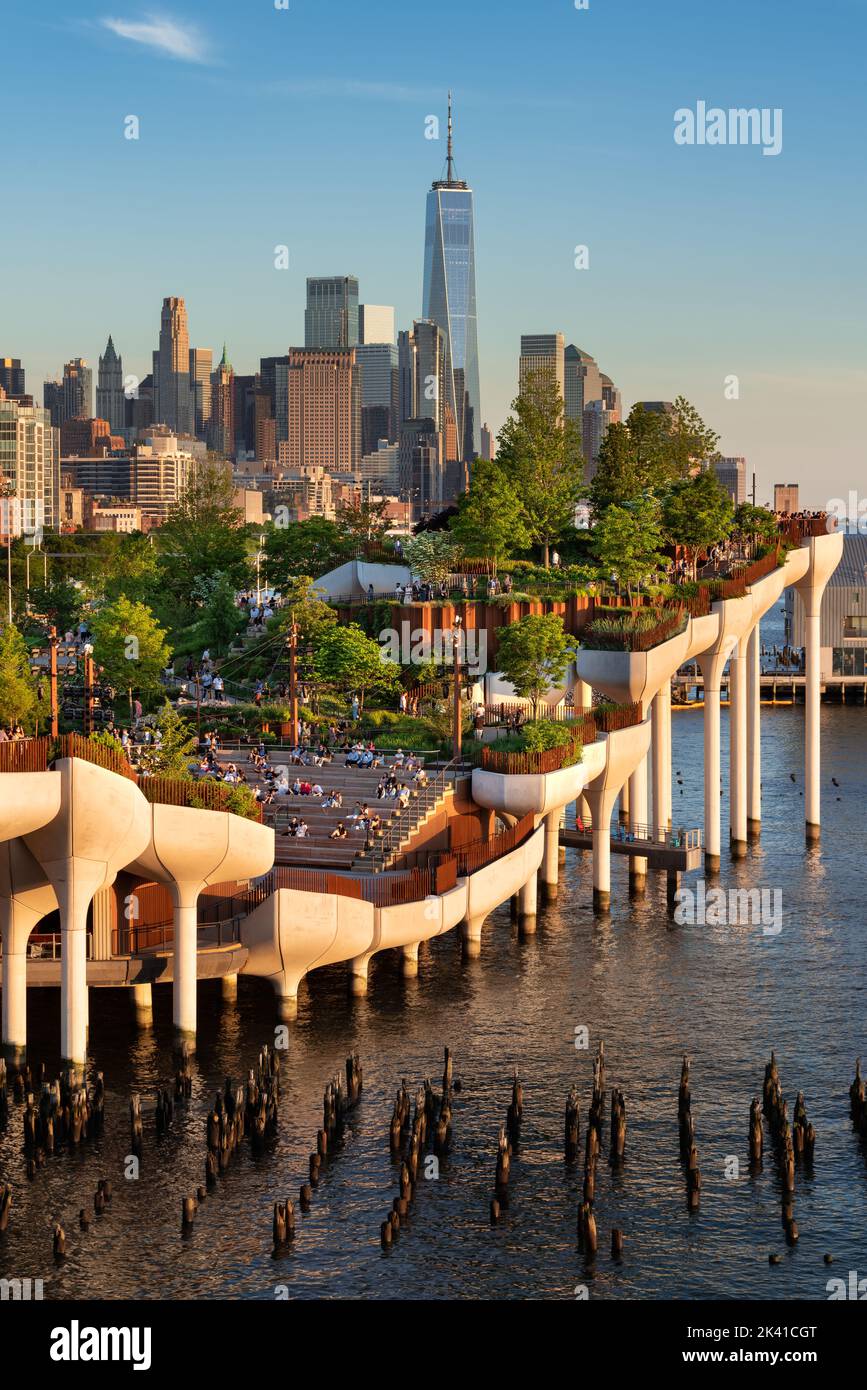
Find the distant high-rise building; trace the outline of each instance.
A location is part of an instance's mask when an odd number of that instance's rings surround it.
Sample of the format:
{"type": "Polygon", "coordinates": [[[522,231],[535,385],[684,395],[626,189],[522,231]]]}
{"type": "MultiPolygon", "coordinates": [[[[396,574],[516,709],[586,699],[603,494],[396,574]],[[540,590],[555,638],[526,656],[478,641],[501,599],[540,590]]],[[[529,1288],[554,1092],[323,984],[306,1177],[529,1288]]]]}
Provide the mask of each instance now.
{"type": "Polygon", "coordinates": [[[96,412],[98,417],[109,422],[111,433],[121,434],[125,426],[125,398],[122,359],[116,352],[111,335],[109,335],[105,353],[99,357],[96,397],[96,412]]]}
{"type": "Polygon", "coordinates": [[[746,500],[746,459],[742,457],[720,457],[712,461],[712,466],[720,483],[728,493],[734,506],[738,506],[746,500]]]}
{"type": "Polygon", "coordinates": [[[359,344],[395,344],[395,311],[393,306],[360,304],[359,309],[359,344]]]}
{"type": "Polygon", "coordinates": [[[398,495],[400,490],[400,443],[389,443],[383,438],[374,449],[362,456],[359,467],[359,475],[366,494],[369,489],[385,495],[398,495]]]}
{"type": "Polygon", "coordinates": [[[10,535],[38,535],[43,528],[52,529],[59,524],[60,459],[59,434],[52,424],[49,410],[6,398],[4,392],[0,397],[0,477],[10,488],[10,495],[0,498],[0,530],[5,538],[10,535]]]}
{"type": "Polygon", "coordinates": [[[287,381],[287,405],[288,425],[286,450],[278,452],[290,468],[318,466],[334,472],[356,472],[361,455],[361,387],[355,347],[348,350],[321,351],[290,348],[287,381]]]}
{"type": "Polygon", "coordinates": [[[307,350],[334,351],[354,348],[359,342],[359,328],[358,279],[353,276],[307,277],[307,304],[305,312],[305,346],[307,350]]]}
{"type": "Polygon", "coordinates": [[[481,456],[483,459],[494,460],[496,453],[496,443],[494,434],[486,422],[482,427],[481,432],[481,456]]]}
{"type": "Polygon", "coordinates": [[[442,509],[445,468],[442,432],[437,429],[433,418],[423,417],[402,421],[399,446],[400,499],[409,505],[412,521],[419,521],[442,509]]]}
{"type": "Polygon", "coordinates": [[[796,482],[788,484],[774,484],[774,511],[789,515],[800,511],[799,500],[799,486],[796,482]]]}
{"type": "Polygon", "coordinates": [[[8,397],[24,396],[25,392],[25,371],[22,367],[20,360],[9,357],[0,357],[0,386],[8,397]]]}
{"type": "Polygon", "coordinates": [[[189,353],[189,371],[191,391],[193,396],[193,429],[196,436],[202,439],[207,438],[211,412],[211,376],[213,368],[213,356],[211,348],[190,348],[189,353]]]}
{"type": "Polygon", "coordinates": [[[611,424],[616,423],[619,418],[619,412],[609,408],[604,399],[590,401],[583,411],[582,424],[582,449],[585,461],[584,482],[589,483],[595,474],[600,449],[611,424]]]}
{"type": "Polygon", "coordinates": [[[607,375],[601,374],[600,379],[601,383],[602,399],[606,407],[613,417],[613,421],[620,422],[622,418],[621,395],[619,390],[607,375]]]}
{"type": "Polygon", "coordinates": [[[92,371],[83,359],[77,358],[65,363],[61,382],[45,382],[43,399],[44,408],[50,411],[52,425],[58,429],[65,421],[77,417],[93,417],[93,405],[92,371]]]}
{"type": "Polygon", "coordinates": [[[673,416],[675,408],[672,402],[664,401],[642,401],[635,403],[641,406],[647,411],[651,413],[661,413],[673,416]]]}
{"type": "Polygon", "coordinates": [[[449,93],[447,164],[445,180],[434,181],[427,196],[424,268],[423,319],[435,321],[443,331],[445,342],[445,402],[455,424],[461,459],[468,462],[479,453],[481,420],[476,305],[473,193],[468,184],[454,177],[451,101],[449,93]]]}
{"type": "Polygon", "coordinates": [[[98,418],[74,417],[60,427],[60,452],[63,459],[73,456],[90,457],[124,447],[125,442],[123,436],[113,434],[109,422],[105,419],[98,418]]]}
{"type": "Polygon", "coordinates": [[[193,398],[190,387],[189,336],[185,300],[179,297],[167,297],[163,300],[158,352],[155,357],[155,409],[158,422],[166,424],[170,429],[183,434],[193,434],[193,398]]]}
{"type": "Polygon", "coordinates": [[[235,457],[241,457],[244,453],[253,454],[255,450],[255,394],[259,381],[255,375],[240,375],[236,374],[234,378],[234,422],[235,444],[234,453],[235,457]]]}
{"type": "Polygon", "coordinates": [[[548,377],[556,386],[562,399],[565,395],[565,344],[564,335],[559,332],[552,334],[521,335],[520,344],[519,375],[519,393],[524,395],[534,378],[548,377]]]}
{"type": "Polygon", "coordinates": [[[398,347],[392,342],[383,341],[360,345],[355,351],[361,374],[362,441],[362,453],[367,453],[376,448],[380,437],[395,443],[398,437],[398,347]]]}
{"type": "Polygon", "coordinates": [[[228,362],[226,346],[224,342],[221,361],[211,376],[211,412],[208,443],[211,449],[227,458],[231,456],[234,450],[235,431],[234,426],[234,375],[232,365],[228,362]]]}
{"type": "Polygon", "coordinates": [[[564,396],[566,418],[582,423],[584,409],[593,401],[603,399],[602,376],[595,360],[589,354],[570,343],[564,350],[564,369],[565,379],[564,396]]]}

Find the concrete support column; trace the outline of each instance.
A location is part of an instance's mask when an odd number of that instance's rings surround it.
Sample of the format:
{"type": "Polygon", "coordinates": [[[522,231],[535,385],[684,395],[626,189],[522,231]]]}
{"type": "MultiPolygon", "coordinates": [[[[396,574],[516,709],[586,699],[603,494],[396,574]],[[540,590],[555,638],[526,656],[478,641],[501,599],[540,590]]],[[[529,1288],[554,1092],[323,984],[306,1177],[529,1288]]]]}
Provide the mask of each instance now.
{"type": "Polygon", "coordinates": [[[237,973],[230,973],[221,977],[221,995],[224,1002],[233,1002],[237,999],[238,989],[238,977],[237,973]]]}
{"type": "Polygon", "coordinates": [[[619,809],[618,813],[620,825],[628,825],[630,813],[630,786],[628,780],[621,789],[619,797],[619,809]]]}
{"type": "Polygon", "coordinates": [[[367,992],[370,955],[356,957],[350,963],[350,993],[355,996],[363,996],[367,992]]]}
{"type": "MultiPolygon", "coordinates": [[[[644,834],[649,821],[648,798],[648,759],[645,755],[629,778],[629,829],[636,834],[644,834]]],[[[647,858],[629,858],[630,893],[641,894],[646,889],[647,858]]]]}
{"type": "Polygon", "coordinates": [[[599,790],[588,789],[586,794],[591,813],[593,852],[593,904],[595,910],[606,912],[610,909],[611,892],[610,875],[610,858],[611,818],[617,795],[617,789],[599,790]]]}
{"type": "Polygon", "coordinates": [[[150,1029],[153,1024],[153,998],[152,985],[148,983],[132,985],[131,996],[135,1020],[138,1027],[142,1029],[150,1029]]]}
{"type": "Polygon", "coordinates": [[[820,838],[820,719],[821,697],[820,672],[820,614],[822,590],[817,594],[812,590],[804,593],[805,621],[805,832],[807,843],[817,843],[820,838]]]}
{"type": "Polygon", "coordinates": [[[87,981],[87,934],[84,924],[64,930],[61,937],[61,1054],[64,1064],[79,1070],[86,1064],[88,1016],[87,981]]]}
{"type": "Polygon", "coordinates": [[[9,1061],[18,1062],[24,1059],[26,1048],[26,969],[28,932],[16,932],[13,919],[14,907],[11,899],[3,897],[0,901],[0,928],[2,932],[3,973],[2,994],[2,1053],[9,1061]]]}
{"type": "Polygon", "coordinates": [[[481,953],[481,937],[482,927],[485,920],[485,915],[478,915],[473,917],[467,917],[460,924],[461,937],[463,954],[468,959],[477,959],[481,953]]]}
{"type": "Polygon", "coordinates": [[[705,870],[712,873],[718,872],[720,865],[721,820],[720,805],[720,779],[721,765],[720,742],[720,714],[721,708],[719,674],[719,663],[715,659],[701,666],[704,679],[704,772],[705,870]]]}
{"type": "Polygon", "coordinates": [[[412,978],[417,976],[419,967],[418,964],[419,950],[420,942],[405,944],[402,948],[402,972],[405,978],[412,978]]]}
{"type": "Polygon", "coordinates": [[[544,854],[540,872],[540,876],[546,899],[552,901],[557,898],[559,867],[559,834],[561,813],[559,809],[547,813],[544,818],[544,854]]]}
{"type": "Polygon", "coordinates": [[[654,834],[670,829],[671,822],[671,681],[665,683],[655,697],[652,704],[652,805],[654,834]]]}
{"type": "Polygon", "coordinates": [[[172,891],[175,899],[174,912],[173,992],[173,1021],[176,1032],[188,1043],[194,1044],[197,1024],[197,910],[198,888],[177,883],[172,891]]]}
{"type": "Polygon", "coordinates": [[[747,664],[748,638],[742,638],[731,655],[729,671],[730,706],[729,719],[730,754],[730,846],[732,858],[743,858],[747,849],[747,664]]]}
{"type": "Polygon", "coordinates": [[[280,985],[277,988],[277,1007],[278,1019],[282,1022],[289,1022],[294,1021],[297,1017],[298,1008],[297,991],[294,993],[280,993],[280,985]]]}
{"type": "Polygon", "coordinates": [[[756,840],[760,837],[761,823],[761,707],[760,623],[757,622],[749,636],[747,648],[747,840],[756,840]]]}
{"type": "Polygon", "coordinates": [[[536,927],[537,903],[537,872],[533,872],[528,880],[520,889],[518,895],[519,917],[519,925],[525,934],[532,934],[536,927]]]}

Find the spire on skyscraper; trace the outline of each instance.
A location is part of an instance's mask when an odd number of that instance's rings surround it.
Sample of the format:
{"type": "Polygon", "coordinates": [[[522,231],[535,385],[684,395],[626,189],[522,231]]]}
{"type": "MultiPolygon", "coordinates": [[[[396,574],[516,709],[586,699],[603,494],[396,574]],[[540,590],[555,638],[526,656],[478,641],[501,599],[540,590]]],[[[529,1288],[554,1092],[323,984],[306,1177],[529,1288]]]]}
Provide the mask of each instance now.
{"type": "Polygon", "coordinates": [[[452,120],[452,95],[449,89],[448,96],[448,127],[447,150],[447,181],[451,184],[453,177],[453,144],[452,135],[453,131],[452,120]]]}

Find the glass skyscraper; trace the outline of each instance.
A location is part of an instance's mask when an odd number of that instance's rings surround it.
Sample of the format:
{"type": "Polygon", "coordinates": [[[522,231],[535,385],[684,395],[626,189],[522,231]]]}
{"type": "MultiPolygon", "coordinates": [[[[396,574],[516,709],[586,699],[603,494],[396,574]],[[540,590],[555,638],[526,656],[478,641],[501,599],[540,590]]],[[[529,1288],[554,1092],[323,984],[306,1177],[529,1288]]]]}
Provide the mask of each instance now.
{"type": "Polygon", "coordinates": [[[449,99],[447,179],[434,182],[427,196],[423,304],[423,317],[439,324],[445,336],[445,361],[446,405],[454,419],[461,458],[468,462],[479,453],[481,424],[475,279],[473,193],[468,184],[453,177],[451,102],[449,99]]]}
{"type": "Polygon", "coordinates": [[[352,276],[307,277],[307,305],[305,313],[305,348],[315,350],[344,350],[355,347],[359,342],[359,288],[357,278],[352,276]]]}

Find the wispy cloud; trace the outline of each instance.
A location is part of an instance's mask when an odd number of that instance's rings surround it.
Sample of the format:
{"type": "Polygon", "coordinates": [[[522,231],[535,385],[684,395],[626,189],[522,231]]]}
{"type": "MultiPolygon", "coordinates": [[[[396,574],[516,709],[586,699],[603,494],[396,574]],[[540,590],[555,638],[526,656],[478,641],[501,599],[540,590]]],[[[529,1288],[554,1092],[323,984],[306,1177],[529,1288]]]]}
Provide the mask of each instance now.
{"type": "Polygon", "coordinates": [[[194,26],[181,23],[168,17],[149,14],[141,21],[132,21],[108,17],[101,19],[102,26],[121,38],[129,40],[177,60],[195,63],[208,63],[211,59],[210,46],[203,34],[194,26]]]}

